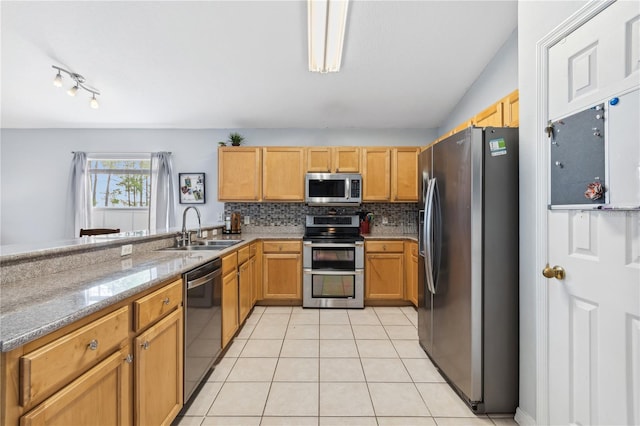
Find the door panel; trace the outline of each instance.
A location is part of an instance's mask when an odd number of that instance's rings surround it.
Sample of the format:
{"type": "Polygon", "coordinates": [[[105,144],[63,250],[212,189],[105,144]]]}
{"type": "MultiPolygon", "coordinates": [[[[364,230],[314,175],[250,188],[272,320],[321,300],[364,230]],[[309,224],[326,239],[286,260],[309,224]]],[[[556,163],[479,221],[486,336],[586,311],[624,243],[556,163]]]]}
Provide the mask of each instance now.
{"type": "MultiPolygon", "coordinates": [[[[549,265],[561,265],[567,273],[563,280],[548,279],[549,419],[551,424],[640,424],[640,355],[639,351],[640,297],[640,212],[559,210],[549,210],[546,242],[549,265]]],[[[615,178],[637,172],[638,137],[637,119],[619,119],[637,108],[626,100],[635,100],[630,92],[638,88],[638,65],[632,62],[638,48],[637,25],[640,12],[637,2],[616,2],[549,49],[549,120],[605,101],[605,139],[608,145],[610,175],[615,178]],[[607,101],[617,96],[626,107],[618,109],[607,101]]],[[[616,198],[615,188],[625,184],[611,185],[611,202],[616,198]]],[[[638,178],[630,178],[628,183],[635,185],[638,178]]]]}
{"type": "Polygon", "coordinates": [[[590,106],[608,94],[621,93],[638,85],[640,41],[640,11],[637,1],[618,1],[600,13],[594,18],[549,49],[549,115],[552,120],[590,106]]]}

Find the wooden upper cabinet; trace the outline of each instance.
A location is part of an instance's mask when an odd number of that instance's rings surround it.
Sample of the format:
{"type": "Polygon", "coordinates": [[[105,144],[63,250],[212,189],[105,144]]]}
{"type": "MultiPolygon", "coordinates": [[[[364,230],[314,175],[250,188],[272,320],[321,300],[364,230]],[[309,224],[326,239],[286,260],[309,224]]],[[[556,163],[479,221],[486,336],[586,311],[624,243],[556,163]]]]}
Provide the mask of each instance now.
{"type": "Polygon", "coordinates": [[[307,166],[306,169],[307,172],[311,172],[326,173],[331,172],[332,162],[332,149],[329,147],[310,147],[306,149],[307,166]]]}
{"type": "Polygon", "coordinates": [[[306,149],[307,165],[306,172],[317,172],[328,173],[332,172],[339,173],[356,173],[360,172],[360,147],[310,147],[306,149]]]}
{"type": "Polygon", "coordinates": [[[263,200],[280,201],[304,201],[304,178],[305,170],[304,163],[305,149],[301,147],[263,147],[263,174],[262,178],[263,190],[263,200]]]}
{"type": "Polygon", "coordinates": [[[482,127],[486,127],[490,126],[497,127],[503,127],[503,113],[502,102],[497,102],[496,104],[492,105],[476,115],[473,119],[475,126],[482,127]]]}
{"type": "Polygon", "coordinates": [[[504,126],[509,127],[519,127],[519,90],[514,91],[502,100],[504,120],[504,126]]]}
{"type": "Polygon", "coordinates": [[[392,159],[391,202],[418,202],[418,156],[420,152],[420,147],[401,147],[392,149],[392,159]]]}
{"type": "Polygon", "coordinates": [[[221,201],[259,201],[261,198],[261,148],[257,147],[222,147],[218,149],[218,199],[221,201]]]}
{"type": "Polygon", "coordinates": [[[360,147],[335,147],[333,150],[333,171],[340,173],[356,173],[360,172],[360,147]]]}
{"type": "Polygon", "coordinates": [[[362,161],[363,201],[386,201],[390,200],[391,164],[391,150],[387,147],[367,147],[362,149],[362,161]]]}

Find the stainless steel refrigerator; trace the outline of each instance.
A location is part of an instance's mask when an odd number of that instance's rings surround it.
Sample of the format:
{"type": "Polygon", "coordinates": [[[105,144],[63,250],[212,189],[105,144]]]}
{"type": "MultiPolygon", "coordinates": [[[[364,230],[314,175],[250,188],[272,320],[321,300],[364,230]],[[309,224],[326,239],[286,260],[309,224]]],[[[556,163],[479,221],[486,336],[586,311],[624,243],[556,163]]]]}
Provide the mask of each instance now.
{"type": "Polygon", "coordinates": [[[437,143],[420,154],[419,161],[420,168],[419,183],[421,198],[419,217],[419,295],[418,320],[419,342],[436,366],[465,402],[477,413],[514,413],[518,400],[518,128],[476,128],[470,127],[437,143]]]}

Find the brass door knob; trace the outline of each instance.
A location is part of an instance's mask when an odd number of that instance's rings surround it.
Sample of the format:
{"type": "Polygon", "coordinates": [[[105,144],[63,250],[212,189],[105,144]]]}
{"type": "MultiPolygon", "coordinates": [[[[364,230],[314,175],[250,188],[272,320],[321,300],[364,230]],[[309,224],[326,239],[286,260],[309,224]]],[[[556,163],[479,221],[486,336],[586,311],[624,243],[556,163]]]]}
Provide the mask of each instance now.
{"type": "Polygon", "coordinates": [[[548,263],[544,269],[543,268],[542,274],[547,278],[555,278],[559,280],[563,280],[565,277],[565,270],[560,266],[558,266],[550,267],[548,263]]]}

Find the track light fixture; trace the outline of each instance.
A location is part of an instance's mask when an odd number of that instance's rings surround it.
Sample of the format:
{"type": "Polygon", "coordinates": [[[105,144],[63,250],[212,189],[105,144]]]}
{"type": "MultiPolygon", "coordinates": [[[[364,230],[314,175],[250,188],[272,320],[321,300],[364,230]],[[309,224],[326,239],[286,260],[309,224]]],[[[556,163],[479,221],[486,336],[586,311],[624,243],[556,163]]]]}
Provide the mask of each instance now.
{"type": "Polygon", "coordinates": [[[96,95],[100,95],[99,90],[93,88],[85,83],[85,78],[81,75],[67,70],[54,65],[51,66],[58,71],[53,81],[53,85],[57,87],[62,87],[62,73],[67,74],[75,84],[75,85],[68,89],[67,93],[71,96],[75,96],[79,88],[81,88],[88,92],[92,94],[92,99],[91,97],[90,104],[91,108],[96,109],[100,107],[96,98],[96,95]]]}

